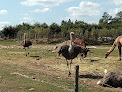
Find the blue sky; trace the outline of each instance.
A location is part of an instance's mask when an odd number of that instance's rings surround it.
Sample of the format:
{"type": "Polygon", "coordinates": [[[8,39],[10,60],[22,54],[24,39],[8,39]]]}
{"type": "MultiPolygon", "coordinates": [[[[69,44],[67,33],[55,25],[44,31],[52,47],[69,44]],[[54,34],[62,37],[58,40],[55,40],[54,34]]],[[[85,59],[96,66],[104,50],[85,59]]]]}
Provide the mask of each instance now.
{"type": "Polygon", "coordinates": [[[77,20],[75,19],[89,23],[98,23],[99,19],[100,19],[104,12],[106,12],[113,16],[114,17],[117,12],[122,11],[122,0],[1,0],[0,3],[0,30],[6,25],[12,25],[12,26],[20,24],[24,22],[32,24],[37,22],[44,23],[44,22],[48,24],[49,25],[53,23],[54,22],[58,24],[60,24],[62,20],[66,20],[70,19],[73,21],[77,20]]]}

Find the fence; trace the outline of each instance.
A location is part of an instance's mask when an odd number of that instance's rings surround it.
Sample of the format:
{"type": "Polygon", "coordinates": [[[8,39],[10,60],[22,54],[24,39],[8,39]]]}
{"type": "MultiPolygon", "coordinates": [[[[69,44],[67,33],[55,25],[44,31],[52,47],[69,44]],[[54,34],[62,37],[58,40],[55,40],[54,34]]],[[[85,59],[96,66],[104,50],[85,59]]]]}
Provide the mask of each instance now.
{"type": "Polygon", "coordinates": [[[75,79],[74,88],[74,92],[78,92],[79,88],[78,90],[78,84],[79,72],[79,66],[78,64],[75,68],[76,72],[75,70],[75,79]]]}

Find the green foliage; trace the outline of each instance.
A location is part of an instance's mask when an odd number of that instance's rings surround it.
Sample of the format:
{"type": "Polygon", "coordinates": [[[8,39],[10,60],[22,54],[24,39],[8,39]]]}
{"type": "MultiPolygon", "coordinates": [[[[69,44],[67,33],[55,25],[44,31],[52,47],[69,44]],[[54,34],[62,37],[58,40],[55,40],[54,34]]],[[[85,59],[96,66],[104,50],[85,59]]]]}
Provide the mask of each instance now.
{"type": "Polygon", "coordinates": [[[5,26],[1,32],[0,33],[1,37],[5,38],[14,39],[18,39],[19,41],[23,39],[23,34],[26,33],[27,33],[28,39],[37,40],[39,42],[41,39],[41,42],[52,43],[64,41],[69,39],[69,33],[73,31],[74,33],[75,31],[75,37],[77,37],[83,39],[88,43],[90,44],[92,43],[96,44],[100,43],[98,39],[100,37],[108,37],[115,38],[120,35],[122,35],[122,11],[119,11],[114,18],[106,12],[104,12],[102,17],[99,21],[99,24],[90,24],[83,22],[85,21],[81,21],[75,20],[77,21],[73,22],[69,19],[68,21],[62,20],[61,25],[54,23],[50,24],[52,25],[48,25],[45,23],[41,24],[37,22],[35,24],[31,25],[27,23],[23,23],[15,26],[5,26]],[[60,40],[61,39],[63,40],[60,40]]]}
{"type": "Polygon", "coordinates": [[[56,32],[56,34],[60,33],[61,30],[59,25],[55,23],[52,23],[50,26],[50,34],[55,34],[56,32]]]}
{"type": "Polygon", "coordinates": [[[101,23],[105,24],[109,22],[110,19],[111,21],[112,17],[113,16],[111,16],[106,12],[105,11],[102,17],[99,22],[100,23],[101,23]]]}

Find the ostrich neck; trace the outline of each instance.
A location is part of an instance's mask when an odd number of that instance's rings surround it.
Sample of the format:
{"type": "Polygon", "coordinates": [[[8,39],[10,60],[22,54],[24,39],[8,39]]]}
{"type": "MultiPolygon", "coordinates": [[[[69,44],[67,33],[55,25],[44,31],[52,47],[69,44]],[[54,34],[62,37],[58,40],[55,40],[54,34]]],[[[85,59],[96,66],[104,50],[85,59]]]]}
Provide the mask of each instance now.
{"type": "Polygon", "coordinates": [[[24,44],[26,40],[27,40],[26,35],[25,33],[24,36],[24,44]]]}
{"type": "Polygon", "coordinates": [[[70,35],[70,47],[72,47],[73,43],[73,37],[74,36],[70,35]]]}
{"type": "Polygon", "coordinates": [[[72,41],[73,43],[73,38],[71,34],[70,37],[70,43],[69,50],[68,48],[69,53],[73,52],[73,45],[72,41]]]}

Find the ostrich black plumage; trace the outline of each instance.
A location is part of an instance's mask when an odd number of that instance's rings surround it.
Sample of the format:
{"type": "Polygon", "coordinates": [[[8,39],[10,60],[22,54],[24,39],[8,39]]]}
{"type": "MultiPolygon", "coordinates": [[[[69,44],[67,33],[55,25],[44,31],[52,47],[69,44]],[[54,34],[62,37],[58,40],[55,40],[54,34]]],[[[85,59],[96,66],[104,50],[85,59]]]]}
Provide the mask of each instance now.
{"type": "Polygon", "coordinates": [[[71,53],[68,51],[69,47],[68,45],[65,45],[61,46],[60,50],[58,51],[59,57],[61,53],[64,58],[65,56],[66,61],[67,61],[67,65],[69,72],[69,77],[71,74],[70,69],[71,68],[72,60],[77,57],[78,55],[78,54],[82,53],[86,53],[87,54],[84,50],[84,48],[76,45],[73,45],[74,50],[75,51],[71,53]],[[69,68],[69,64],[67,60],[70,60],[71,60],[70,64],[70,68],[69,68]]]}
{"type": "Polygon", "coordinates": [[[87,50],[82,47],[77,45],[73,45],[72,40],[74,33],[75,32],[71,32],[70,35],[70,45],[65,45],[61,46],[60,50],[58,51],[59,57],[61,53],[64,58],[65,56],[66,61],[67,61],[67,65],[69,73],[69,77],[71,74],[70,70],[71,68],[72,60],[77,57],[79,53],[80,55],[82,53],[86,55],[87,55],[87,50]],[[69,65],[69,64],[67,60],[70,60],[71,60],[70,64],[70,68],[69,65]]]}
{"type": "MultiPolygon", "coordinates": [[[[27,47],[29,50],[29,46],[33,45],[32,44],[32,42],[28,40],[27,39],[26,33],[24,33],[24,39],[21,44],[24,48],[25,50],[25,52],[27,47]]],[[[29,52],[26,52],[26,55],[26,56],[29,55],[29,52]]]]}

